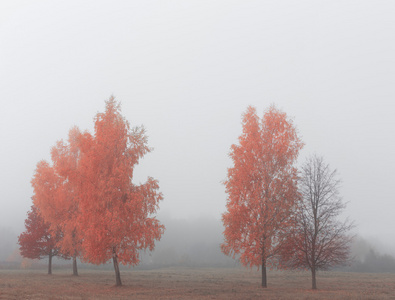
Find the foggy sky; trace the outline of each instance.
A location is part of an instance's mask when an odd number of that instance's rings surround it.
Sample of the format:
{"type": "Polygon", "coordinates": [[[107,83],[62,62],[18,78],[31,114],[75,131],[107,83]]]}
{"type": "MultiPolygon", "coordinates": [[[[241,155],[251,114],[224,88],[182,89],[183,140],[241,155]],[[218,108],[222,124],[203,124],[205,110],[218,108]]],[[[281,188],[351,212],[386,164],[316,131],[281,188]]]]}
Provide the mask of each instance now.
{"type": "Polygon", "coordinates": [[[122,113],[132,125],[144,125],[154,151],[146,156],[137,167],[134,182],[143,182],[148,175],[158,179],[164,196],[159,213],[176,218],[220,217],[225,210],[226,196],[222,183],[231,164],[228,154],[230,147],[241,133],[241,115],[249,105],[255,105],[260,116],[272,102],[292,117],[306,146],[302,150],[299,161],[313,153],[323,156],[330,166],[337,169],[343,182],[341,192],[344,200],[349,202],[345,215],[356,221],[358,234],[377,238],[383,245],[395,249],[394,187],[395,151],[395,55],[395,3],[390,1],[45,1],[0,1],[0,81],[1,100],[0,116],[1,164],[0,227],[12,227],[17,233],[24,229],[23,223],[31,204],[32,189],[30,183],[37,161],[50,158],[50,149],[58,139],[66,139],[69,129],[74,125],[92,132],[95,113],[104,111],[104,102],[113,94],[122,104],[122,113]]]}

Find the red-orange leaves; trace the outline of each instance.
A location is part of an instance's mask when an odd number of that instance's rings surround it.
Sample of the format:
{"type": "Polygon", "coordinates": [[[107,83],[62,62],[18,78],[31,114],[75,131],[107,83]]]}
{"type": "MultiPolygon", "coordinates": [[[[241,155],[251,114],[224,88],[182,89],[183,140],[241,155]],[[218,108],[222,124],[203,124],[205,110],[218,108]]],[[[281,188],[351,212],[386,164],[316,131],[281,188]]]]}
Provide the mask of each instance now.
{"type": "Polygon", "coordinates": [[[57,242],[57,246],[61,248],[64,253],[68,253],[72,256],[74,261],[73,268],[73,273],[77,275],[76,257],[78,256],[81,250],[81,236],[77,228],[76,224],[79,212],[78,208],[80,196],[80,188],[81,184],[79,166],[80,153],[79,140],[80,135],[79,129],[75,127],[70,130],[68,143],[60,141],[52,148],[51,155],[53,166],[44,161],[38,163],[32,182],[34,190],[33,202],[39,208],[44,220],[50,224],[53,230],[60,228],[62,231],[62,238],[57,242]]]}
{"type": "Polygon", "coordinates": [[[20,234],[18,238],[18,242],[20,246],[20,252],[23,257],[34,259],[41,259],[47,256],[49,257],[48,274],[52,273],[51,265],[52,257],[55,256],[60,256],[64,258],[68,258],[68,256],[62,253],[57,246],[57,242],[61,239],[62,233],[60,230],[52,230],[49,223],[46,223],[43,219],[38,208],[32,205],[31,209],[25,222],[26,231],[20,234]]]}
{"type": "MultiPolygon", "coordinates": [[[[249,106],[242,120],[243,132],[239,139],[239,144],[231,146],[230,156],[233,162],[233,167],[228,169],[228,177],[225,184],[228,197],[226,206],[227,210],[223,215],[223,221],[225,228],[224,234],[225,240],[221,247],[223,252],[228,255],[239,255],[241,263],[247,266],[260,266],[265,269],[268,261],[276,252],[278,247],[281,243],[279,234],[286,225],[290,212],[298,198],[296,182],[297,174],[294,164],[299,152],[303,145],[298,137],[292,121],[288,119],[284,113],[271,106],[264,114],[262,120],[257,116],[255,108],[249,106]]],[[[266,287],[266,278],[262,278],[262,285],[266,287]]]]}
{"type": "Polygon", "coordinates": [[[55,249],[56,239],[52,235],[49,228],[49,224],[44,222],[35,206],[32,206],[25,221],[25,225],[26,231],[21,234],[18,239],[20,247],[20,251],[22,256],[27,258],[34,259],[40,259],[44,257],[49,255],[51,251],[55,249]]]}
{"type": "Polygon", "coordinates": [[[106,111],[96,115],[94,135],[87,132],[82,133],[75,127],[70,130],[68,142],[58,141],[51,151],[52,165],[44,161],[39,162],[32,181],[34,192],[33,203],[40,209],[43,219],[50,224],[51,229],[60,228],[62,232],[62,239],[57,241],[57,245],[74,257],[73,271],[76,275],[76,256],[80,255],[83,260],[100,265],[113,258],[117,285],[121,285],[118,263],[133,265],[139,264],[139,250],[154,250],[155,240],[160,240],[165,227],[153,216],[159,207],[159,201],[163,199],[159,189],[158,181],[150,177],[145,183],[139,185],[132,183],[134,168],[145,154],[151,151],[147,144],[147,138],[143,127],[130,128],[129,124],[121,114],[119,104],[111,97],[106,103],[106,111]]]}
{"type": "Polygon", "coordinates": [[[54,168],[47,162],[43,160],[38,163],[36,168],[35,173],[31,182],[34,190],[33,202],[36,207],[40,209],[40,213],[45,220],[55,228],[59,225],[55,223],[51,223],[52,220],[57,220],[62,219],[61,213],[56,209],[52,209],[53,206],[56,206],[60,195],[62,197],[62,184],[61,179],[55,172],[54,168]]]}
{"type": "Polygon", "coordinates": [[[95,132],[93,136],[86,133],[80,137],[81,149],[80,171],[81,175],[81,196],[79,208],[81,213],[78,223],[79,231],[83,233],[83,255],[85,260],[98,264],[107,262],[112,257],[117,277],[117,284],[121,284],[116,265],[119,263],[135,265],[139,263],[138,251],[142,249],[154,249],[154,240],[159,240],[164,230],[163,226],[152,216],[158,208],[159,202],[162,198],[157,181],[149,177],[146,183],[139,185],[132,183],[134,167],[145,154],[151,150],[148,146],[144,129],[140,127],[131,129],[129,124],[120,113],[120,106],[112,98],[106,102],[106,109],[104,113],[97,114],[95,121],[95,132]]]}

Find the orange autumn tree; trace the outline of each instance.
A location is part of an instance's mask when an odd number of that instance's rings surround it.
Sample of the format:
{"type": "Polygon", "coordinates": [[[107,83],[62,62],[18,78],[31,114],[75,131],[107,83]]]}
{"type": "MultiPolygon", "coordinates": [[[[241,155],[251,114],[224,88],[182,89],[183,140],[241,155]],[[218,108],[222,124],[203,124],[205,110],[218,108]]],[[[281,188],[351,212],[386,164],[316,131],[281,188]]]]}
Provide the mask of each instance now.
{"type": "Polygon", "coordinates": [[[112,96],[106,103],[106,109],[104,113],[98,113],[95,119],[95,134],[84,133],[81,137],[81,164],[82,191],[79,207],[81,212],[78,223],[79,229],[83,234],[83,257],[86,261],[96,264],[105,263],[112,258],[115,272],[117,285],[122,285],[119,268],[119,263],[126,265],[137,265],[139,261],[139,250],[146,249],[153,250],[155,240],[159,240],[164,231],[164,227],[153,215],[159,207],[159,201],[162,200],[162,195],[159,191],[158,181],[150,177],[145,183],[137,185],[132,182],[134,168],[145,154],[151,151],[147,144],[147,138],[143,127],[130,128],[128,121],[121,115],[120,106],[112,96]]]}
{"type": "MultiPolygon", "coordinates": [[[[73,258],[73,275],[78,275],[77,264],[77,258],[80,254],[81,250],[81,236],[77,228],[77,220],[79,212],[79,206],[81,181],[78,168],[80,156],[79,142],[79,138],[81,134],[77,127],[73,127],[69,132],[68,143],[59,140],[52,149],[51,154],[53,165],[53,169],[59,179],[59,187],[55,201],[42,203],[42,209],[43,214],[48,221],[61,227],[64,235],[58,244],[62,251],[70,254],[73,258]]],[[[42,200],[49,200],[51,199],[45,198],[42,200]]]]}
{"type": "Polygon", "coordinates": [[[224,227],[224,242],[221,246],[222,251],[228,255],[239,255],[241,263],[246,266],[262,268],[262,287],[267,287],[266,268],[271,259],[277,254],[282,242],[281,233],[288,225],[291,213],[299,197],[297,190],[297,169],[293,166],[303,145],[292,122],[285,114],[272,105],[264,114],[262,120],[257,116],[256,109],[250,106],[242,117],[243,132],[239,139],[239,144],[231,146],[230,156],[233,162],[233,167],[229,168],[227,179],[224,183],[228,194],[226,207],[227,211],[222,216],[224,227]]]}
{"type": "Polygon", "coordinates": [[[62,238],[57,241],[57,246],[63,253],[67,253],[73,257],[73,275],[78,275],[76,259],[79,254],[81,241],[76,225],[78,211],[79,193],[79,187],[78,180],[74,180],[78,175],[76,168],[78,159],[79,151],[76,140],[79,135],[79,131],[76,127],[70,130],[69,139],[70,144],[66,144],[61,141],[56,144],[52,149],[52,155],[53,166],[43,160],[38,163],[32,180],[32,185],[34,190],[33,203],[38,207],[45,222],[51,225],[52,230],[60,229],[62,232],[62,238]]]}
{"type": "Polygon", "coordinates": [[[48,256],[48,274],[52,274],[52,257],[57,256],[68,259],[68,255],[63,254],[57,246],[57,242],[62,239],[62,232],[59,230],[54,231],[50,229],[50,224],[44,221],[37,206],[32,205],[27,218],[25,221],[25,231],[18,236],[18,243],[20,246],[20,253],[24,258],[35,259],[41,259],[48,256]]]}

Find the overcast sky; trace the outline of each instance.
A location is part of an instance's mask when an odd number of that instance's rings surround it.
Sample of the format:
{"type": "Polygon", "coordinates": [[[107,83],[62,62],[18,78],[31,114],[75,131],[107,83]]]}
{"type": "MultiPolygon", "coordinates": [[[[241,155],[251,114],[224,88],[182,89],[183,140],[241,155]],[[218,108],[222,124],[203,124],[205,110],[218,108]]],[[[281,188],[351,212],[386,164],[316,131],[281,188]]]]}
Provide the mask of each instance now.
{"type": "Polygon", "coordinates": [[[158,179],[165,198],[161,205],[161,214],[176,218],[208,216],[219,219],[225,209],[226,197],[222,183],[231,164],[228,154],[230,147],[241,133],[241,115],[249,104],[255,106],[261,116],[266,108],[273,103],[292,117],[306,146],[301,153],[299,162],[312,153],[322,155],[332,168],[337,168],[343,182],[341,193],[349,203],[346,214],[356,221],[358,233],[366,237],[375,237],[383,244],[395,249],[395,198],[394,194],[395,146],[395,1],[389,1],[97,1],[41,1],[1,0],[0,5],[0,137],[1,145],[0,166],[0,227],[11,226],[19,233],[24,227],[24,220],[31,203],[32,189],[30,183],[37,161],[50,158],[50,149],[57,140],[65,139],[73,124],[92,131],[94,114],[104,110],[104,101],[113,95],[122,103],[122,112],[132,125],[145,125],[150,144],[155,150],[144,158],[137,170],[135,182],[143,182],[148,175],[158,179]]]}

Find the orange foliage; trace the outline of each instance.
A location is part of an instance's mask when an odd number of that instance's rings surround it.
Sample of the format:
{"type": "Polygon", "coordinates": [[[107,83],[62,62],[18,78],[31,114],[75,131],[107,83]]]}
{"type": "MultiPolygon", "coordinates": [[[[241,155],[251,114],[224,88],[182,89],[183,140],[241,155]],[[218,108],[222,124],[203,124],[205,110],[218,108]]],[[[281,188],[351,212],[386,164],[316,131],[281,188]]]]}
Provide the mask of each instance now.
{"type": "Polygon", "coordinates": [[[151,150],[147,145],[147,140],[143,127],[130,128],[129,124],[120,113],[120,107],[112,97],[106,102],[106,109],[104,113],[97,114],[95,121],[95,134],[84,133],[80,138],[81,154],[80,162],[81,182],[81,196],[79,206],[80,214],[77,222],[79,230],[83,235],[83,258],[87,261],[97,264],[106,262],[112,258],[124,264],[135,265],[139,263],[139,250],[146,249],[153,250],[155,240],[159,240],[165,229],[153,215],[159,207],[159,202],[162,198],[157,181],[149,177],[146,183],[137,185],[132,182],[134,168],[142,157],[151,150]]]}
{"type": "Polygon", "coordinates": [[[274,256],[281,242],[280,233],[286,226],[295,203],[298,199],[297,184],[297,171],[294,164],[303,145],[291,120],[287,118],[286,114],[271,106],[264,114],[262,120],[257,116],[255,108],[249,106],[242,119],[243,132],[239,139],[239,144],[231,146],[230,156],[233,162],[233,167],[229,168],[227,180],[224,182],[228,196],[226,207],[227,211],[223,214],[222,218],[225,229],[224,234],[225,241],[221,246],[223,252],[228,255],[239,255],[241,263],[246,266],[254,266],[266,268],[267,260],[274,256]]]}
{"type": "Polygon", "coordinates": [[[81,181],[78,166],[80,153],[79,144],[79,138],[81,134],[77,127],[73,127],[69,133],[68,144],[61,141],[57,142],[55,147],[52,147],[51,156],[55,173],[59,176],[60,186],[56,201],[46,206],[47,217],[52,222],[56,222],[62,229],[64,235],[59,244],[63,251],[67,252],[76,257],[81,252],[81,236],[77,229],[77,221],[79,213],[80,192],[81,181]]]}
{"type": "Polygon", "coordinates": [[[67,253],[72,256],[74,261],[73,268],[74,275],[77,275],[76,257],[78,256],[81,250],[81,237],[77,229],[76,223],[79,211],[78,209],[80,194],[80,179],[78,168],[79,155],[80,153],[78,141],[81,134],[77,127],[73,127],[69,133],[69,144],[62,141],[57,142],[55,147],[52,148],[51,155],[53,166],[44,160],[39,162],[32,180],[32,184],[34,191],[33,202],[38,207],[44,220],[51,226],[51,230],[61,230],[62,234],[62,238],[58,240],[56,246],[60,248],[63,253],[67,253]]]}
{"type": "MultiPolygon", "coordinates": [[[[79,200],[78,187],[78,183],[75,179],[76,175],[76,166],[78,158],[72,150],[74,145],[72,144],[68,145],[64,143],[60,140],[52,150],[52,155],[53,167],[48,162],[44,161],[39,162],[32,180],[32,184],[34,191],[33,201],[36,206],[40,208],[41,215],[50,225],[52,230],[61,229],[63,234],[62,239],[59,240],[57,246],[61,248],[64,253],[68,253],[74,256],[80,249],[80,244],[76,227],[76,220],[78,212],[78,204],[79,200]]],[[[74,136],[78,134],[78,130],[74,128],[70,132],[70,141],[73,141],[74,136]]]]}
{"type": "Polygon", "coordinates": [[[145,154],[151,151],[147,144],[147,138],[143,127],[130,128],[129,124],[120,113],[120,107],[112,97],[106,103],[106,112],[97,114],[95,121],[95,135],[86,132],[82,133],[75,127],[70,130],[68,142],[58,141],[51,151],[52,165],[45,161],[39,162],[32,180],[34,191],[33,201],[35,206],[40,208],[41,215],[52,231],[61,230],[62,238],[57,240],[57,247],[61,247],[62,252],[72,255],[74,259],[73,271],[76,276],[76,256],[80,255],[83,260],[97,264],[105,263],[112,257],[117,276],[117,284],[121,285],[118,263],[133,265],[139,264],[139,251],[143,249],[153,250],[155,241],[161,238],[164,228],[153,215],[159,207],[159,201],[163,198],[157,181],[150,177],[144,184],[137,185],[132,183],[134,168],[145,154]]]}
{"type": "Polygon", "coordinates": [[[22,257],[32,259],[41,259],[47,256],[60,256],[67,259],[67,255],[62,254],[56,246],[57,243],[61,237],[62,233],[58,230],[56,231],[50,229],[50,225],[44,221],[40,214],[39,209],[33,205],[28,213],[28,217],[25,221],[25,226],[26,230],[18,236],[18,243],[20,246],[20,253],[22,257]]]}

